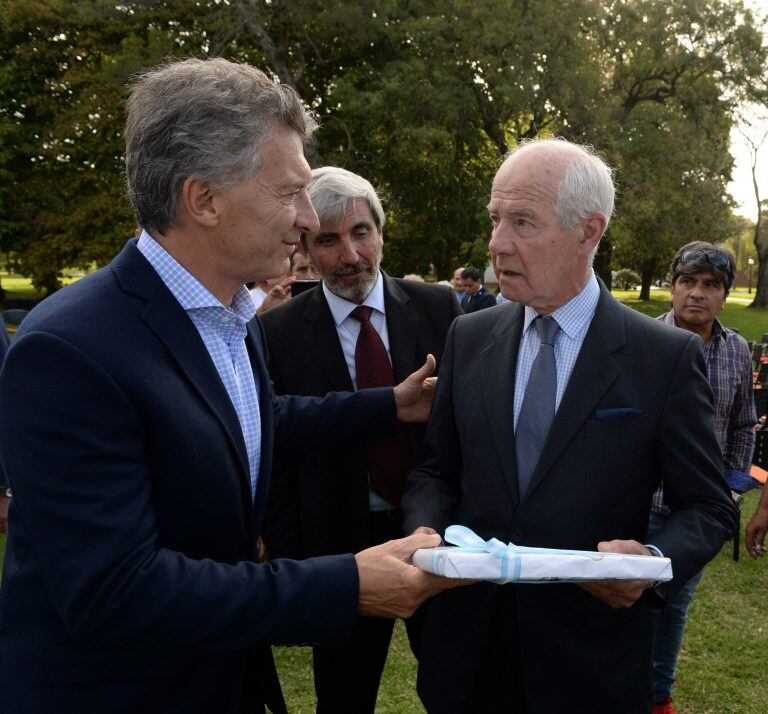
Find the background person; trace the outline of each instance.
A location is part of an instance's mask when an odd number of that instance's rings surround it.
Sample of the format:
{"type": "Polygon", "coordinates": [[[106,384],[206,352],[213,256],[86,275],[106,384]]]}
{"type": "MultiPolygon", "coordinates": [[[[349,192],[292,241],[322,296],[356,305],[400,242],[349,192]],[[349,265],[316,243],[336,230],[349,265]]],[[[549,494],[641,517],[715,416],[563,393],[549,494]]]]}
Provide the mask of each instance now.
{"type": "MultiPolygon", "coordinates": [[[[723,457],[726,479],[732,491],[741,493],[754,485],[750,471],[755,442],[754,426],[757,422],[753,397],[751,356],[747,343],[740,335],[722,325],[716,316],[724,307],[736,273],[734,256],[726,248],[702,241],[694,241],[683,246],[677,251],[670,266],[672,309],[658,318],[662,322],[697,334],[702,342],[708,381],[714,395],[715,433],[723,457]]],[[[703,573],[703,568],[674,594],[669,596],[662,607],[654,612],[653,689],[653,714],[675,714],[671,694],[675,679],[676,663],[682,643],[689,608],[703,573]]],[[[654,495],[648,534],[649,541],[663,527],[669,515],[669,508],[665,505],[663,483],[654,495]]]]}
{"type": "Polygon", "coordinates": [[[250,294],[256,310],[256,314],[261,315],[279,305],[285,302],[291,298],[291,285],[296,281],[297,277],[291,272],[279,276],[266,279],[259,282],[249,289],[250,294]]]}
{"type": "Polygon", "coordinates": [[[762,557],[766,551],[765,543],[766,533],[768,533],[768,487],[764,487],[757,507],[745,530],[745,545],[750,555],[754,558],[762,557]]]}
{"type": "Polygon", "coordinates": [[[464,267],[459,267],[455,269],[455,270],[451,279],[451,283],[455,291],[456,296],[459,303],[461,303],[464,296],[464,290],[462,281],[461,276],[464,270],[464,267]]]}
{"type": "Polygon", "coordinates": [[[463,270],[461,279],[464,293],[461,303],[462,308],[466,314],[468,314],[497,305],[496,304],[496,297],[482,285],[480,270],[470,267],[463,270]]]}
{"type": "Polygon", "coordinates": [[[291,257],[291,268],[290,273],[298,280],[320,280],[319,276],[315,271],[309,259],[301,250],[297,249],[291,257]]]}

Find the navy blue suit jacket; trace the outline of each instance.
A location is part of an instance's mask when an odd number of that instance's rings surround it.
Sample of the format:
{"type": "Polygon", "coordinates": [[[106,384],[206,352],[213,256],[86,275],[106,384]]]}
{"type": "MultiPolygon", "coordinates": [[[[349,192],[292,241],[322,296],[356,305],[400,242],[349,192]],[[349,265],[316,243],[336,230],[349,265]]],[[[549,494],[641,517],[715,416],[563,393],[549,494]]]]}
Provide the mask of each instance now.
{"type": "Polygon", "coordinates": [[[246,451],[236,413],[195,326],[131,240],[110,266],[47,299],[26,318],[9,353],[0,380],[0,464],[14,491],[0,597],[0,703],[5,712],[237,712],[263,697],[273,683],[253,662],[266,662],[267,643],[338,643],[345,639],[354,622],[358,593],[357,569],[352,555],[257,564],[256,549],[274,452],[393,431],[395,410],[392,389],[311,398],[275,397],[268,377],[263,333],[257,319],[249,327],[247,344],[259,390],[262,433],[261,465],[255,502],[251,501],[246,451]]]}

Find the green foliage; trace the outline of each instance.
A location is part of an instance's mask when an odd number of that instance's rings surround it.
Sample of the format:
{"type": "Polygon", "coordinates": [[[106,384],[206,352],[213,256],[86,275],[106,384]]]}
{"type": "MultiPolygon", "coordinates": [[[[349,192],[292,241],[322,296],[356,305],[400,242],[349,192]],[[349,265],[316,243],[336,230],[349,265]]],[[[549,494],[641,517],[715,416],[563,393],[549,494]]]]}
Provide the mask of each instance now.
{"type": "Polygon", "coordinates": [[[384,265],[394,273],[435,271],[437,278],[448,277],[453,266],[486,260],[490,227],[485,211],[491,179],[502,154],[521,140],[544,133],[592,143],[618,168],[618,211],[599,257],[605,267],[614,253],[620,262],[639,271],[645,284],[666,265],[675,246],[694,237],[722,238],[729,235],[728,204],[723,198],[731,166],[727,150],[733,103],[745,97],[758,101],[766,93],[765,50],[758,25],[738,0],[636,0],[532,2],[525,0],[374,0],[368,4],[337,0],[219,0],[143,2],[5,0],[0,29],[0,250],[13,253],[38,287],[55,288],[63,267],[107,262],[135,228],[121,182],[125,86],[132,74],[169,56],[222,56],[255,63],[296,89],[324,122],[316,143],[306,151],[312,165],[338,164],[367,176],[386,195],[389,217],[384,265]]]}
{"type": "Polygon", "coordinates": [[[613,282],[616,287],[622,290],[631,290],[640,285],[641,279],[637,273],[629,269],[622,269],[617,271],[613,282]]]}

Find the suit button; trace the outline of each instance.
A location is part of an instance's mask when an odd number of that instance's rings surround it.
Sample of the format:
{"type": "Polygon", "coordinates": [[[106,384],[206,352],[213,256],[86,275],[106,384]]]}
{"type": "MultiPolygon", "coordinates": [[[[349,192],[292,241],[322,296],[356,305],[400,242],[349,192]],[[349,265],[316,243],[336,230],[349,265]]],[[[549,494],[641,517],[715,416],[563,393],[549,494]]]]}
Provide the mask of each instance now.
{"type": "Polygon", "coordinates": [[[513,543],[518,544],[519,544],[523,537],[523,533],[519,530],[515,530],[512,534],[512,539],[513,543]]]}

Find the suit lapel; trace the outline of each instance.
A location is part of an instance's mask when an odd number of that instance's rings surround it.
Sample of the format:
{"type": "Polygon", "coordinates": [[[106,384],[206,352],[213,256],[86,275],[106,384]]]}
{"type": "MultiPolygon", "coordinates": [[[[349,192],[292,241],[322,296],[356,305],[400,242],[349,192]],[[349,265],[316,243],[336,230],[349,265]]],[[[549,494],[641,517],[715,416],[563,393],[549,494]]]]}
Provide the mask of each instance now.
{"type": "Polygon", "coordinates": [[[619,303],[613,298],[601,282],[601,293],[596,311],[582,346],[560,405],[553,421],[549,436],[523,500],[527,500],[555,462],[576,435],[604,395],[621,373],[621,368],[612,354],[625,344],[624,323],[619,303]]]}
{"type": "Polygon", "coordinates": [[[497,322],[492,334],[494,341],[479,353],[478,358],[482,375],[482,384],[484,397],[494,443],[504,475],[507,488],[515,504],[519,501],[516,468],[516,458],[513,428],[513,413],[516,365],[521,335],[523,308],[518,304],[512,304],[505,310],[499,312],[504,314],[497,322]]]}
{"type": "Polygon", "coordinates": [[[258,391],[261,431],[261,444],[260,461],[257,485],[252,511],[253,517],[252,533],[259,533],[265,508],[268,491],[267,486],[271,477],[273,462],[275,431],[275,420],[272,405],[272,386],[268,370],[262,329],[257,316],[248,325],[248,331],[246,342],[254,378],[258,391]]]}
{"type": "Polygon", "coordinates": [[[353,391],[353,386],[332,314],[323,293],[322,286],[312,289],[302,317],[305,322],[303,336],[316,363],[325,374],[328,380],[329,391],[353,391]]]}
{"type": "Polygon", "coordinates": [[[394,375],[396,384],[402,381],[417,368],[422,365],[415,364],[418,345],[418,338],[420,317],[417,310],[410,304],[410,299],[395,280],[383,273],[387,330],[394,375]]]}
{"type": "Polygon", "coordinates": [[[207,349],[194,324],[151,266],[136,248],[132,239],[113,263],[113,269],[123,290],[146,300],[146,304],[140,312],[140,316],[147,326],[164,345],[179,368],[186,376],[192,389],[197,391],[221,424],[228,440],[238,456],[240,484],[246,489],[250,503],[250,481],[247,455],[241,427],[235,410],[207,349]]]}

